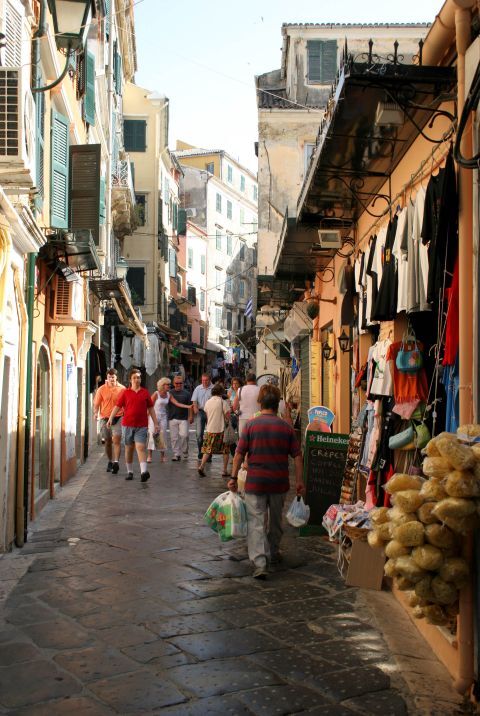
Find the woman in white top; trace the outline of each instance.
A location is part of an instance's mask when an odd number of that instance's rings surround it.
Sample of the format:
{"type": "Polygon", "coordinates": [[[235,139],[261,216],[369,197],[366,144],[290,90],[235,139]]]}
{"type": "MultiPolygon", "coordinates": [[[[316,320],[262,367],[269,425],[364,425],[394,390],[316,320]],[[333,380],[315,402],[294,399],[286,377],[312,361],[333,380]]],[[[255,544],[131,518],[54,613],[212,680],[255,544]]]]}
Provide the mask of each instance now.
{"type": "Polygon", "coordinates": [[[150,415],[148,419],[148,445],[147,443],[148,453],[147,462],[152,463],[152,454],[154,449],[159,449],[162,463],[166,461],[167,430],[168,426],[167,407],[170,400],[179,407],[187,407],[171,398],[168,391],[171,385],[170,378],[162,378],[157,383],[157,390],[151,396],[160,431],[156,447],[153,435],[154,431],[153,422],[150,415]]]}
{"type": "Polygon", "coordinates": [[[224,444],[223,437],[224,433],[225,421],[228,420],[230,413],[230,407],[228,402],[223,399],[224,388],[221,383],[216,383],[212,389],[212,396],[207,401],[204,408],[207,417],[207,421],[202,448],[202,458],[201,463],[198,469],[199,476],[204,477],[205,473],[204,468],[211,454],[223,454],[223,476],[228,476],[227,469],[229,457],[229,446],[224,444]]]}
{"type": "Polygon", "coordinates": [[[258,411],[258,396],[260,388],[256,384],[256,377],[254,373],[248,373],[246,377],[246,384],[239,389],[233,403],[233,409],[239,413],[239,435],[240,437],[246,424],[246,422],[258,411]]]}

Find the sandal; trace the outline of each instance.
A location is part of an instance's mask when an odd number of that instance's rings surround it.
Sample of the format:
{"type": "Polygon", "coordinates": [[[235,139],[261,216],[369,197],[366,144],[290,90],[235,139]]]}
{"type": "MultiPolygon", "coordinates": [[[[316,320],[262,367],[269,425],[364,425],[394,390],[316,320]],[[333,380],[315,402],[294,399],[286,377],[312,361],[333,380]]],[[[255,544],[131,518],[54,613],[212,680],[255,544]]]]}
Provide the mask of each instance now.
{"type": "Polygon", "coordinates": [[[230,477],[230,474],[227,472],[222,472],[222,477],[230,477]]]}

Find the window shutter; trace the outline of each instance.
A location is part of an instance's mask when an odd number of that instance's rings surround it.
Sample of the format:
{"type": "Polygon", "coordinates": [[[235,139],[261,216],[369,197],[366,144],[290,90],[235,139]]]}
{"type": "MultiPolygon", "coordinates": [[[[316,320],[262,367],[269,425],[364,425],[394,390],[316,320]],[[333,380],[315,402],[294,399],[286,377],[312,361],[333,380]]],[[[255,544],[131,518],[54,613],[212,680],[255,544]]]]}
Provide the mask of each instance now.
{"type": "Polygon", "coordinates": [[[173,205],[173,227],[175,231],[176,229],[178,234],[178,206],[175,202],[173,205]]]}
{"type": "Polygon", "coordinates": [[[84,119],[88,124],[93,125],[95,124],[95,55],[91,52],[87,50],[86,52],[85,65],[85,95],[83,103],[83,115],[84,119]]]}
{"type": "Polygon", "coordinates": [[[106,222],[106,206],[105,201],[106,181],[104,177],[100,177],[100,196],[99,217],[99,221],[100,225],[104,225],[106,222]]]}
{"type": "Polygon", "coordinates": [[[115,88],[115,90],[118,95],[122,95],[122,59],[120,54],[115,50],[114,61],[115,88]]]}
{"type": "Polygon", "coordinates": [[[334,39],[330,41],[326,41],[322,43],[322,55],[321,70],[322,76],[321,81],[324,83],[329,83],[334,82],[337,69],[337,43],[334,39]]]}
{"type": "Polygon", "coordinates": [[[146,149],[146,120],[136,120],[124,119],[124,145],[126,151],[133,151],[144,152],[146,149]]]}
{"type": "Polygon", "coordinates": [[[11,67],[21,67],[23,63],[22,57],[23,39],[23,21],[24,19],[23,8],[7,0],[5,11],[5,65],[11,67]]]}
{"type": "Polygon", "coordinates": [[[76,79],[77,99],[81,99],[85,95],[86,69],[86,64],[85,53],[83,52],[77,55],[76,62],[76,79]]]}
{"type": "MultiPolygon", "coordinates": [[[[36,145],[36,181],[37,193],[35,196],[35,207],[39,212],[43,206],[45,186],[44,188],[44,152],[45,130],[45,95],[42,91],[35,93],[35,107],[36,129],[35,135],[36,145]]],[[[41,75],[39,80],[40,86],[44,83],[41,75]]]]}
{"type": "Polygon", "coordinates": [[[50,222],[52,228],[68,229],[68,182],[69,160],[69,122],[67,118],[52,110],[51,147],[51,180],[50,203],[50,222]]]}
{"type": "Polygon", "coordinates": [[[70,226],[73,230],[80,229],[91,229],[95,244],[99,245],[100,199],[101,153],[100,143],[90,145],[74,145],[70,147],[70,226]]]}
{"type": "Polygon", "coordinates": [[[104,0],[105,8],[105,30],[107,38],[110,36],[110,12],[111,0],[104,0]]]}
{"type": "Polygon", "coordinates": [[[133,303],[137,305],[143,305],[145,302],[145,267],[132,267],[128,269],[126,277],[127,282],[131,290],[133,303]]]}
{"type": "Polygon", "coordinates": [[[169,260],[169,276],[172,278],[176,278],[177,272],[177,259],[175,250],[173,248],[169,248],[169,254],[168,252],[169,260]]]}
{"type": "Polygon", "coordinates": [[[320,82],[321,78],[321,49],[322,41],[307,41],[308,65],[308,81],[320,82]]]}

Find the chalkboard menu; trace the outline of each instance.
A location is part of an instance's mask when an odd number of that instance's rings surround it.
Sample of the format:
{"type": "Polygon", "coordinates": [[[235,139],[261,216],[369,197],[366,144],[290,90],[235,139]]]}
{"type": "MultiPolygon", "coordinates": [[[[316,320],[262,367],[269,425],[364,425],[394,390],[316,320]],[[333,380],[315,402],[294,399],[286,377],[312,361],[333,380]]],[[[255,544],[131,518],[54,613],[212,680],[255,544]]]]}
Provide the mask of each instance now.
{"type": "Polygon", "coordinates": [[[306,487],[306,494],[305,501],[310,507],[310,518],[308,526],[301,528],[300,533],[304,535],[323,532],[322,519],[330,505],[339,503],[349,441],[349,435],[312,431],[308,430],[306,436],[304,455],[304,472],[303,476],[306,487]]]}

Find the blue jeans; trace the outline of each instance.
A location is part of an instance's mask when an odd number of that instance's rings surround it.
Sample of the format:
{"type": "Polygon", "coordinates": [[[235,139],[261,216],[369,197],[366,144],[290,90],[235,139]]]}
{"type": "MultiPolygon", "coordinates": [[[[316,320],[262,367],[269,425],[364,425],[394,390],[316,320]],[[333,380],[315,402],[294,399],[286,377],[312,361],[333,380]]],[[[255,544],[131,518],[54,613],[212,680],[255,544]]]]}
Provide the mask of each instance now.
{"type": "Polygon", "coordinates": [[[195,423],[196,437],[198,449],[198,458],[202,460],[202,454],[201,450],[202,448],[205,429],[207,422],[207,416],[204,410],[200,409],[199,408],[199,412],[195,415],[195,423]]]}

